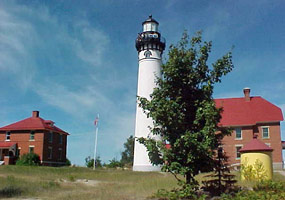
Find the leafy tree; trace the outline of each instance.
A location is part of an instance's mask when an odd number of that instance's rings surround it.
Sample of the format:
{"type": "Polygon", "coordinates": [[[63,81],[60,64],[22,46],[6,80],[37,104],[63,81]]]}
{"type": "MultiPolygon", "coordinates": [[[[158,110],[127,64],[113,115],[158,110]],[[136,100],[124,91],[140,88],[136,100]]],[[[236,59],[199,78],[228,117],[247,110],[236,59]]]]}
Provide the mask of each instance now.
{"type": "Polygon", "coordinates": [[[109,168],[123,167],[122,163],[115,158],[111,159],[113,160],[109,160],[109,164],[104,165],[109,168]]]}
{"type": "Polygon", "coordinates": [[[40,165],[40,159],[39,155],[38,155],[34,153],[28,153],[23,155],[20,157],[21,158],[17,160],[16,165],[34,166],[36,166],[40,165]]]}
{"type": "Polygon", "coordinates": [[[125,150],[121,153],[121,157],[122,156],[120,161],[122,164],[123,165],[127,165],[131,166],[133,164],[134,152],[134,141],[135,141],[133,136],[131,135],[124,144],[124,148],[125,150]]]}
{"type": "MultiPolygon", "coordinates": [[[[85,163],[86,167],[91,168],[93,168],[94,164],[94,158],[92,158],[89,156],[85,158],[85,163]]],[[[97,155],[95,162],[95,167],[102,167],[102,162],[99,155],[98,157],[97,155]]]]}
{"type": "Polygon", "coordinates": [[[168,53],[169,57],[166,63],[162,65],[162,70],[163,78],[157,78],[157,86],[151,95],[151,100],[142,97],[138,97],[140,107],[142,107],[147,116],[152,118],[154,122],[154,126],[149,128],[154,135],[160,135],[163,141],[158,141],[151,138],[139,138],[138,141],[146,146],[150,159],[154,165],[163,164],[162,170],[171,172],[180,181],[177,174],[182,174],[185,178],[185,183],[189,185],[196,185],[197,183],[194,177],[198,172],[212,169],[214,165],[213,157],[222,137],[230,133],[230,129],[218,127],[218,122],[220,121],[222,108],[216,108],[212,95],[213,93],[214,84],[221,82],[221,77],[230,72],[233,68],[231,52],[226,53],[223,57],[214,62],[210,68],[207,63],[212,46],[211,42],[202,41],[201,33],[198,32],[191,40],[185,31],[178,45],[171,45],[168,53]],[[165,142],[169,143],[172,148],[165,148],[165,142]]]}

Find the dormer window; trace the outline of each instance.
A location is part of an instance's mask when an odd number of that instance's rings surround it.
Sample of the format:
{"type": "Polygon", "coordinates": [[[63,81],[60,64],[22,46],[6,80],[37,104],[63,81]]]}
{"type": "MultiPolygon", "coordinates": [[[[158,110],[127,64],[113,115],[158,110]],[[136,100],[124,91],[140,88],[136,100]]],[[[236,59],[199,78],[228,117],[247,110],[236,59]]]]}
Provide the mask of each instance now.
{"type": "Polygon", "coordinates": [[[11,132],[6,132],[6,141],[10,141],[10,138],[11,132]]]}
{"type": "Polygon", "coordinates": [[[45,120],[45,124],[51,127],[55,126],[54,125],[54,122],[50,120],[45,120]]]}

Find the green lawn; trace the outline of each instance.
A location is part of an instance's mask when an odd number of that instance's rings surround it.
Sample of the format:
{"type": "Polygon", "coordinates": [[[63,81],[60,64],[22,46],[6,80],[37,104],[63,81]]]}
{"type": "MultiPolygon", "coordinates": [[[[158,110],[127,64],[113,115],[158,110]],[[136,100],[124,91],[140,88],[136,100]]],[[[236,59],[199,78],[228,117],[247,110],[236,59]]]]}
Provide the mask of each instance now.
{"type": "MultiPolygon", "coordinates": [[[[74,199],[78,200],[82,199],[111,200],[144,199],[150,196],[159,189],[171,189],[176,186],[176,181],[172,175],[167,173],[153,172],[134,172],[127,170],[111,170],[103,169],[94,171],[88,168],[74,167],[64,167],[60,168],[46,167],[7,166],[0,166],[0,199],[2,194],[17,194],[19,195],[12,198],[29,198],[33,197],[43,199],[66,199],[70,200],[74,199]]],[[[285,181],[285,177],[276,172],[273,179],[285,181]]],[[[242,183],[238,180],[238,184],[245,186],[250,186],[252,183],[242,183]]],[[[204,174],[197,175],[197,178],[200,182],[203,178],[204,174]]],[[[236,173],[238,179],[239,175],[240,174],[236,173]]]]}
{"type": "Polygon", "coordinates": [[[121,199],[145,199],[159,189],[163,188],[168,189],[172,188],[176,185],[176,181],[171,174],[152,172],[145,173],[143,172],[134,172],[127,170],[98,170],[94,171],[90,169],[77,167],[73,168],[65,167],[61,168],[43,167],[8,166],[0,166],[0,189],[9,187],[15,189],[16,194],[18,190],[22,191],[21,198],[28,197],[36,197],[44,199],[94,199],[98,200],[121,199]],[[93,180],[99,181],[97,184],[89,184],[93,180]],[[77,182],[76,180],[82,180],[81,182],[77,182]],[[85,179],[89,180],[87,183],[85,179]]]}

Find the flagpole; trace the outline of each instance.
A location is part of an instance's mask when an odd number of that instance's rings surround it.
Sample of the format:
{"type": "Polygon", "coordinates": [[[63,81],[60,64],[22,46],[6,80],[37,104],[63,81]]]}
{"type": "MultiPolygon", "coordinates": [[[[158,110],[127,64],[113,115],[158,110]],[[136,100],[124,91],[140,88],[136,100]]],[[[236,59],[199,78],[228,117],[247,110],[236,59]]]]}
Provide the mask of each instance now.
{"type": "MultiPolygon", "coordinates": [[[[94,153],[94,158],[93,165],[93,169],[94,171],[96,167],[95,164],[96,166],[96,161],[97,147],[97,143],[98,129],[98,121],[97,122],[95,126],[96,128],[95,134],[95,138],[94,153]]],[[[99,115],[98,113],[97,120],[100,120],[99,119],[99,115]]]]}

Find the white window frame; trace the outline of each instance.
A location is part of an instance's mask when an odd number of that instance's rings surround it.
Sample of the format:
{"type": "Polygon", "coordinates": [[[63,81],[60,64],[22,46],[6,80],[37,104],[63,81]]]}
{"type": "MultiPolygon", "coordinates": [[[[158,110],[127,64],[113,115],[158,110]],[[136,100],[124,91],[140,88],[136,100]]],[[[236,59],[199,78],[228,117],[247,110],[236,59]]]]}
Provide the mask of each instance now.
{"type": "Polygon", "coordinates": [[[29,141],[35,141],[35,131],[32,131],[31,130],[30,135],[29,141]],[[31,137],[33,134],[33,140],[31,137]]]}
{"type": "Polygon", "coordinates": [[[243,145],[242,144],[238,144],[236,145],[235,146],[235,158],[236,160],[240,160],[241,158],[241,154],[239,151],[240,157],[237,157],[238,153],[237,149],[238,147],[243,148],[243,145]]]}
{"type": "Polygon", "coordinates": [[[236,129],[235,127],[235,140],[242,140],[243,139],[242,135],[243,136],[242,132],[242,128],[241,127],[237,127],[236,129]],[[237,129],[240,129],[241,136],[239,139],[237,136],[237,129]]]}
{"type": "Polygon", "coordinates": [[[52,147],[48,147],[48,152],[49,156],[48,154],[48,159],[52,159],[52,154],[53,154],[52,150],[53,148],[52,147]]]}
{"type": "Polygon", "coordinates": [[[33,145],[29,145],[29,153],[35,153],[35,146],[33,145]],[[33,152],[31,152],[31,148],[33,148],[33,152]]]}
{"type": "Polygon", "coordinates": [[[6,133],[5,141],[10,141],[11,137],[11,133],[12,132],[8,131],[6,133]],[[9,138],[8,139],[8,137],[9,137],[9,138]]]}
{"type": "Polygon", "coordinates": [[[269,126],[261,126],[262,138],[263,139],[270,139],[270,135],[269,126]],[[268,137],[264,137],[264,136],[263,132],[264,134],[263,129],[266,128],[268,129],[268,137]]]}

